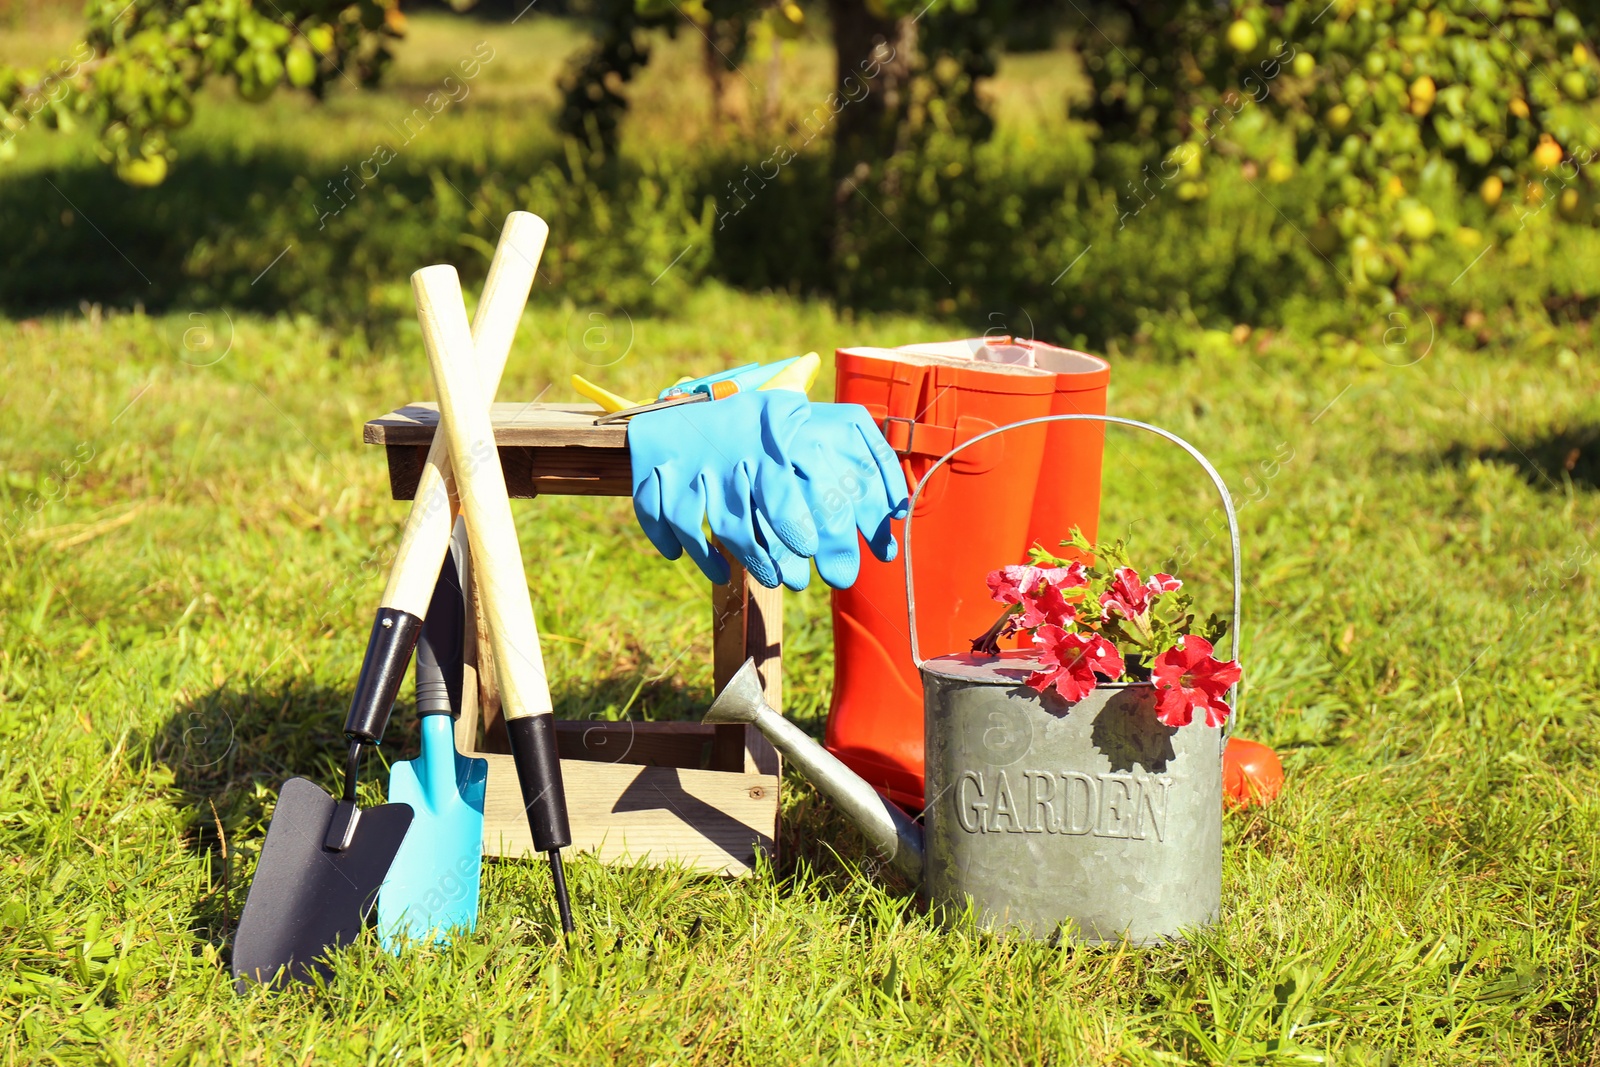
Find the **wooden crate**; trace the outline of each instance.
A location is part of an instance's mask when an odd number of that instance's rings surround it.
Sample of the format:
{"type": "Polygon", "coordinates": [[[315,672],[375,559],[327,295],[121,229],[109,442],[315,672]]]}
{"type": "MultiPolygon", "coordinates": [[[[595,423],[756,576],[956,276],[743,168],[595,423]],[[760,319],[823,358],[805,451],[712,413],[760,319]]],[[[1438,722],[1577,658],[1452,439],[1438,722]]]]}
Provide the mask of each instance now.
{"type": "MultiPolygon", "coordinates": [[[[701,872],[740,876],[751,872],[759,855],[775,856],[781,766],[776,752],[753,727],[672,722],[658,723],[567,721],[556,724],[575,850],[597,853],[604,862],[680,864],[701,872]]],[[[631,495],[625,423],[595,427],[596,406],[496,403],[492,409],[495,437],[508,490],[514,499],[551,495],[631,495]]],[[[465,580],[473,606],[466,644],[467,674],[463,711],[456,728],[457,748],[489,761],[484,837],[485,855],[511,858],[531,853],[532,843],[505,737],[484,621],[468,567],[465,580]]],[[[782,591],[763,589],[735,565],[729,585],[711,587],[715,686],[720,689],[748,656],[755,658],[771,705],[781,710],[782,591]]],[[[386,447],[392,495],[411,500],[438,421],[436,405],[415,402],[365,424],[365,441],[386,447]]]]}

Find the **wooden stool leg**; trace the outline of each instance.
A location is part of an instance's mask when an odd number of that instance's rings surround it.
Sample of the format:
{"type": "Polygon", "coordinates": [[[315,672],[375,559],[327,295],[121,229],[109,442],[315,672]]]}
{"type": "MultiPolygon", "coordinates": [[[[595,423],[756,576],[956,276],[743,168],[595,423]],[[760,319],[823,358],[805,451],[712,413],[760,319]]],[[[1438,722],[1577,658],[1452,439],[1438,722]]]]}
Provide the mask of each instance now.
{"type": "Polygon", "coordinates": [[[462,652],[463,672],[460,714],[455,724],[454,737],[456,751],[469,754],[480,749],[479,734],[481,722],[478,671],[478,646],[476,601],[473,594],[472,569],[469,551],[464,551],[458,574],[466,605],[462,652]]]}
{"type": "Polygon", "coordinates": [[[479,594],[478,583],[474,580],[467,586],[470,608],[465,647],[467,670],[464,679],[463,712],[457,728],[457,744],[460,751],[510,753],[510,744],[503,718],[488,630],[488,623],[479,594]],[[462,737],[470,730],[474,742],[470,748],[462,746],[462,737]],[[472,722],[468,725],[467,706],[472,705],[472,722]]]}
{"type": "MultiPolygon", "coordinates": [[[[745,569],[731,562],[731,581],[726,585],[713,586],[714,686],[719,693],[747,658],[753,658],[762,681],[766,700],[776,710],[782,712],[782,588],[770,590],[749,579],[745,569]]],[[[711,764],[713,770],[777,774],[781,768],[778,753],[753,726],[718,725],[713,742],[711,764]]]]}

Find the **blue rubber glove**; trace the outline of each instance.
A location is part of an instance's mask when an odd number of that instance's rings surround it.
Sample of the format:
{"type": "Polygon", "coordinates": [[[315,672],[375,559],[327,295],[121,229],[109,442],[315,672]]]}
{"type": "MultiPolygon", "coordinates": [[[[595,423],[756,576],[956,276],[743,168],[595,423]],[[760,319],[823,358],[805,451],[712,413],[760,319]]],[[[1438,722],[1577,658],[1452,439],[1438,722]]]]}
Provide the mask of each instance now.
{"type": "Polygon", "coordinates": [[[730,581],[728,562],[708,542],[701,526],[708,522],[713,535],[764,587],[775,588],[784,576],[778,557],[815,555],[819,544],[818,531],[788,457],[791,441],[808,420],[811,405],[804,394],[789,389],[741,393],[721,400],[688,404],[635,416],[628,425],[635,513],[646,535],[666,559],[676,559],[686,551],[706,576],[719,585],[730,581]]]}
{"type": "MultiPolygon", "coordinates": [[[[818,531],[818,548],[814,556],[819,576],[832,588],[848,588],[858,577],[860,561],[857,537],[858,530],[875,557],[886,563],[896,558],[898,547],[891,531],[891,520],[905,517],[908,507],[908,489],[901,463],[864,407],[853,404],[813,403],[810,417],[796,432],[790,444],[790,458],[818,531]]],[[[802,560],[780,555],[775,559],[785,585],[792,589],[802,589],[810,575],[802,560]]]]}
{"type": "MultiPolygon", "coordinates": [[[[781,541],[774,536],[768,535],[767,544],[774,546],[771,555],[777,571],[778,578],[782,585],[792,590],[797,591],[805,589],[809,583],[811,572],[811,558],[788,551],[781,541]]],[[[766,535],[768,530],[764,517],[757,513],[758,529],[766,535]]],[[[776,588],[776,582],[767,588],[776,588]]]]}

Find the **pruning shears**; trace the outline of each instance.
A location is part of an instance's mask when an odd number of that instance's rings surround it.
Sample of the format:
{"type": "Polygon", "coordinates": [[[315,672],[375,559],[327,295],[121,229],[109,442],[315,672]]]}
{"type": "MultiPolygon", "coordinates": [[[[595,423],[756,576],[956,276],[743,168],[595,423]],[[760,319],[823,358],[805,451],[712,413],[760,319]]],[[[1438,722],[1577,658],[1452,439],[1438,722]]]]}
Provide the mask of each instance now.
{"type": "Polygon", "coordinates": [[[572,383],[579,393],[601,405],[607,413],[595,419],[596,426],[622,421],[643,413],[686,404],[721,399],[745,391],[785,388],[806,392],[814,381],[820,367],[820,357],[814,352],[767,364],[753,363],[696,378],[685,378],[662,390],[654,402],[638,405],[577,375],[572,375],[572,383]]]}

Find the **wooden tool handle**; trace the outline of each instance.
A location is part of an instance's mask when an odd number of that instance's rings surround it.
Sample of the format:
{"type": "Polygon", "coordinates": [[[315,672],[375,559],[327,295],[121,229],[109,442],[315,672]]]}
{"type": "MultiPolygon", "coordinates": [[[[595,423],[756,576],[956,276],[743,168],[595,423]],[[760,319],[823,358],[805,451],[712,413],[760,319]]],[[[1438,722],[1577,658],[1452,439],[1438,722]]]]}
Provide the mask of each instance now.
{"type": "Polygon", "coordinates": [[[570,910],[561,876],[558,850],[571,842],[548,683],[512,513],[494,440],[488,404],[477,373],[457,272],[447,265],[419,270],[412,278],[422,332],[434,377],[441,415],[439,435],[447,442],[468,534],[474,570],[486,617],[512,754],[536,849],[550,853],[564,929],[571,930],[570,910]]]}
{"type": "Polygon", "coordinates": [[[441,413],[440,431],[434,440],[447,442],[456,487],[466,519],[474,570],[488,625],[492,650],[501,678],[502,705],[506,719],[551,714],[552,706],[532,607],[521,563],[521,552],[493,436],[488,404],[474,361],[474,352],[455,268],[443,265],[420,269],[412,278],[424,342],[430,360],[441,413]]]}
{"type": "MultiPolygon", "coordinates": [[[[507,218],[470,331],[483,396],[494,397],[550,230],[544,220],[528,212],[517,211],[507,218]]],[[[381,605],[402,610],[423,617],[449,541],[458,506],[443,434],[435,434],[416,488],[412,509],[401,538],[381,605]]]]}
{"type": "MultiPolygon", "coordinates": [[[[356,743],[380,743],[419,633],[448,546],[457,509],[444,440],[436,435],[420,478],[416,495],[370,635],[345,728],[346,736],[356,743]]],[[[498,243],[474,326],[474,340],[481,346],[483,371],[489,396],[496,389],[548,235],[548,225],[529,212],[514,212],[509,216],[498,243]]],[[[354,761],[346,783],[347,792],[354,793],[354,761]]]]}

